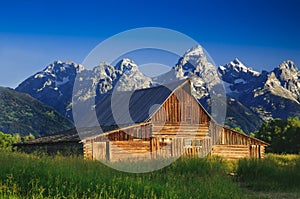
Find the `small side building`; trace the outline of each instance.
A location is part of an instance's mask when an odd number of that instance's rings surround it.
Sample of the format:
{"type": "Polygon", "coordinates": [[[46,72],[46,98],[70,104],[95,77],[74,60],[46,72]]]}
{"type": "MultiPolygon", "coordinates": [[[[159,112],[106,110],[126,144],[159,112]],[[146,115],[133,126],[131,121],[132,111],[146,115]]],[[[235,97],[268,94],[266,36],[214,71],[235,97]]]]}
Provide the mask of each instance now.
{"type": "Polygon", "coordinates": [[[55,155],[59,153],[59,154],[64,155],[71,155],[75,154],[79,155],[83,155],[83,144],[76,130],[77,129],[71,129],[69,130],[63,131],[52,135],[41,137],[31,140],[15,144],[18,150],[28,153],[38,152],[41,153],[46,153],[50,155],[55,155]]]}
{"type": "Polygon", "coordinates": [[[227,159],[234,159],[246,157],[251,158],[264,158],[265,148],[268,144],[262,141],[218,124],[213,119],[193,96],[191,92],[191,82],[187,79],[168,84],[146,89],[137,90],[133,92],[122,92],[115,94],[108,94],[101,98],[96,107],[96,114],[103,133],[98,132],[92,128],[87,129],[84,137],[79,138],[78,134],[72,131],[74,136],[58,139],[52,136],[45,138],[40,138],[29,143],[20,143],[19,147],[47,146],[47,148],[57,145],[57,149],[63,149],[60,145],[66,143],[78,146],[81,150],[85,158],[99,160],[115,161],[135,158],[140,159],[167,158],[183,156],[194,156],[203,157],[209,155],[217,155],[227,159]]]}

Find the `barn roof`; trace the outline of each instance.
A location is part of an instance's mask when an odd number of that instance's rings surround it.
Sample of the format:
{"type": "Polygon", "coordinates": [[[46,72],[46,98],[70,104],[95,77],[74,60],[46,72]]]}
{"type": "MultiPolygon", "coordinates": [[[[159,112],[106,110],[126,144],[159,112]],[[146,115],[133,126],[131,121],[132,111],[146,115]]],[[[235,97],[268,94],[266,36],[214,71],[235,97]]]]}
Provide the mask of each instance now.
{"type": "Polygon", "coordinates": [[[238,134],[242,135],[243,136],[251,139],[256,141],[257,142],[258,142],[265,146],[269,146],[269,143],[266,142],[259,139],[246,134],[235,130],[227,126],[222,126],[224,130],[225,129],[230,130],[230,131],[235,133],[238,134]]]}
{"type": "Polygon", "coordinates": [[[72,129],[56,133],[52,135],[42,137],[31,140],[30,140],[15,144],[16,146],[21,145],[27,145],[40,144],[51,143],[68,142],[79,142],[80,140],[80,138],[78,134],[76,128],[72,129]]]}
{"type": "MultiPolygon", "coordinates": [[[[40,144],[52,143],[69,142],[80,142],[82,138],[87,137],[88,137],[99,134],[99,127],[90,127],[86,128],[82,128],[78,129],[75,128],[63,131],[58,132],[54,134],[37,138],[32,140],[30,140],[15,144],[16,146],[21,145],[40,144]],[[81,134],[79,137],[78,130],[79,130],[81,134]]],[[[117,126],[109,126],[111,127],[105,127],[100,129],[104,132],[110,132],[120,128],[117,126]]]]}
{"type": "Polygon", "coordinates": [[[100,100],[97,104],[96,109],[96,114],[100,125],[103,126],[126,125],[139,123],[143,122],[147,122],[151,117],[161,106],[175,90],[186,83],[190,81],[189,79],[184,79],[167,84],[145,89],[136,90],[134,91],[118,92],[114,92],[110,94],[105,94],[100,100]]]}

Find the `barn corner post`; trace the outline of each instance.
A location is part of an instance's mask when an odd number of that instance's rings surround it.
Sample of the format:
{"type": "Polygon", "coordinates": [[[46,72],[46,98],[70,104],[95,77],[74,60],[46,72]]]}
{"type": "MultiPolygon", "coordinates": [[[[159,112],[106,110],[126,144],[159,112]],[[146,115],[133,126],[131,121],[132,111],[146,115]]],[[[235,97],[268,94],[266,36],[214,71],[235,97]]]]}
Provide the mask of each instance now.
{"type": "Polygon", "coordinates": [[[157,153],[156,144],[156,139],[153,135],[153,125],[151,120],[150,118],[149,133],[149,137],[150,153],[150,157],[148,158],[152,159],[156,159],[156,151],[157,153]]]}
{"type": "Polygon", "coordinates": [[[110,161],[111,159],[112,154],[111,153],[111,149],[110,142],[108,141],[106,141],[105,144],[106,155],[105,156],[107,161],[110,161]]]}

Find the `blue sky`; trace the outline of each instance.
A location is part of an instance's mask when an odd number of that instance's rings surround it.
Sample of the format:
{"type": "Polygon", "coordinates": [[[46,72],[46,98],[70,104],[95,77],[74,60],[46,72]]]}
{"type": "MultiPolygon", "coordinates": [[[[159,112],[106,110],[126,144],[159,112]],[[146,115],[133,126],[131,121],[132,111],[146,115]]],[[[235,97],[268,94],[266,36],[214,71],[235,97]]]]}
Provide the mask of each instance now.
{"type": "Polygon", "coordinates": [[[151,1],[74,1],[15,1],[0,1],[0,85],[14,87],[27,77],[44,68],[55,60],[82,62],[87,54],[99,43],[105,39],[118,33],[129,29],[149,26],[169,28],[183,33],[198,41],[209,53],[217,65],[225,64],[237,57],[247,65],[259,71],[264,70],[270,70],[285,60],[292,59],[300,67],[300,0],[290,0],[280,1],[276,0],[264,1],[234,1],[230,0],[218,1],[161,1],[157,0],[151,1]]]}

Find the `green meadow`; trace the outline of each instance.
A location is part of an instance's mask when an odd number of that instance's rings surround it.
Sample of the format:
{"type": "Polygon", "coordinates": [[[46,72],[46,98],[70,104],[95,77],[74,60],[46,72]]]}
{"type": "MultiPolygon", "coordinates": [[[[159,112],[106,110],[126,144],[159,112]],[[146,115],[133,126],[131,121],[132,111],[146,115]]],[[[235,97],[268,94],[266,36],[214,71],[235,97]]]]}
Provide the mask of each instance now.
{"type": "Polygon", "coordinates": [[[237,161],[225,161],[218,157],[211,157],[199,159],[193,158],[182,158],[176,161],[167,167],[150,173],[139,174],[125,173],[110,168],[96,161],[85,160],[81,157],[74,156],[70,157],[54,156],[55,157],[32,155],[16,152],[0,152],[0,198],[116,198],[210,198],[300,198],[300,155],[276,155],[268,154],[264,160],[244,159],[237,161]]]}

